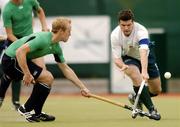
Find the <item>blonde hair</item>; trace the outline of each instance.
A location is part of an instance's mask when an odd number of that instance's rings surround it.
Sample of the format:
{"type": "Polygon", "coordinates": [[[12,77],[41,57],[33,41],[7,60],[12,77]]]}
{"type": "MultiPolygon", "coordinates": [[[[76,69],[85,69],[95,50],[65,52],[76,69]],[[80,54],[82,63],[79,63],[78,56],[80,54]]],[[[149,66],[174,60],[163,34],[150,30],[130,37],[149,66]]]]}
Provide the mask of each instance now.
{"type": "Polygon", "coordinates": [[[55,33],[59,31],[61,29],[63,31],[65,31],[66,30],[68,25],[71,24],[71,20],[67,18],[62,17],[58,17],[60,18],[55,19],[52,24],[52,32],[55,33]]]}

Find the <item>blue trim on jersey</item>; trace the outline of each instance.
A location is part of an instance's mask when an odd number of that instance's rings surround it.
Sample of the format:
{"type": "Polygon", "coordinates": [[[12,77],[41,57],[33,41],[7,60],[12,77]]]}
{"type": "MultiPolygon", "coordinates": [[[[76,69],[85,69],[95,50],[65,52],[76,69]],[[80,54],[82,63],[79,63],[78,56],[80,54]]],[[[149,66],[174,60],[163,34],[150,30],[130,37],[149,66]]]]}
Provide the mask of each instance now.
{"type": "Polygon", "coordinates": [[[143,39],[139,41],[139,45],[145,44],[149,45],[150,41],[150,40],[146,38],[144,39],[143,39]]]}

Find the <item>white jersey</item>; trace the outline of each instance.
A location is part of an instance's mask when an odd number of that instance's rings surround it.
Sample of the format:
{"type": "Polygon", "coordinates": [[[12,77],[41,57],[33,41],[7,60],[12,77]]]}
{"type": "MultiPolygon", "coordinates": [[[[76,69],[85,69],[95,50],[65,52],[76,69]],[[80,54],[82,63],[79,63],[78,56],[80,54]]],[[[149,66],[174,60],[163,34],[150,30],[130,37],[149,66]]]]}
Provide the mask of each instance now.
{"type": "Polygon", "coordinates": [[[140,24],[136,22],[134,22],[133,30],[132,31],[130,35],[131,36],[126,37],[122,31],[121,32],[120,26],[118,26],[112,31],[111,36],[111,41],[112,51],[114,58],[121,58],[121,56],[127,55],[137,59],[140,60],[139,47],[139,41],[143,39],[149,39],[149,37],[148,32],[146,28],[140,24]]]}

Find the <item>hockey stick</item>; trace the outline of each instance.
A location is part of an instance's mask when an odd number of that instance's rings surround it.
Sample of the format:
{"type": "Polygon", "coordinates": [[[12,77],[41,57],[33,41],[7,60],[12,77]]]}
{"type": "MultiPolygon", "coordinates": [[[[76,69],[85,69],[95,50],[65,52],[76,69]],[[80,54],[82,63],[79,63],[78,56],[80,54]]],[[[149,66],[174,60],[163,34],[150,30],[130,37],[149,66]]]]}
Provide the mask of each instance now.
{"type": "Polygon", "coordinates": [[[114,105],[127,109],[132,111],[134,109],[132,107],[125,104],[116,102],[111,100],[104,97],[93,94],[90,94],[90,97],[97,99],[102,101],[107,102],[114,105]]]}
{"type": "MultiPolygon", "coordinates": [[[[90,97],[95,98],[95,99],[110,103],[111,104],[121,107],[127,109],[131,111],[133,111],[133,108],[131,106],[121,103],[108,99],[104,97],[93,94],[90,94],[90,97]]],[[[136,113],[141,115],[144,116],[148,117],[148,118],[152,119],[152,118],[151,114],[150,114],[139,109],[135,109],[135,111],[136,113]]]]}
{"type": "Polygon", "coordinates": [[[136,111],[137,107],[137,106],[140,96],[145,84],[145,80],[144,79],[141,83],[140,87],[137,94],[134,105],[133,105],[132,118],[136,118],[137,114],[137,109],[136,111]]]}

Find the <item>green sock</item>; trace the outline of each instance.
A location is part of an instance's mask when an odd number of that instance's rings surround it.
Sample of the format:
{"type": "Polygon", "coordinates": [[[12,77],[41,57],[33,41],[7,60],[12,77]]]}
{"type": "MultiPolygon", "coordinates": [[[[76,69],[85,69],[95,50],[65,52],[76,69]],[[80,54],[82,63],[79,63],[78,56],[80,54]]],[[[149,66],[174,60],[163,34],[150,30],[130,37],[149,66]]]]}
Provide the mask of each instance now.
{"type": "Polygon", "coordinates": [[[21,82],[19,81],[13,81],[11,86],[12,88],[12,102],[19,101],[20,99],[20,94],[21,86],[21,82]]]}
{"type": "MultiPolygon", "coordinates": [[[[149,91],[147,86],[144,86],[144,87],[141,93],[140,98],[140,99],[144,104],[148,110],[151,110],[152,106],[153,108],[153,103],[150,96],[149,91]]],[[[134,85],[134,89],[137,95],[139,88],[140,87],[135,87],[134,85]]]]}

